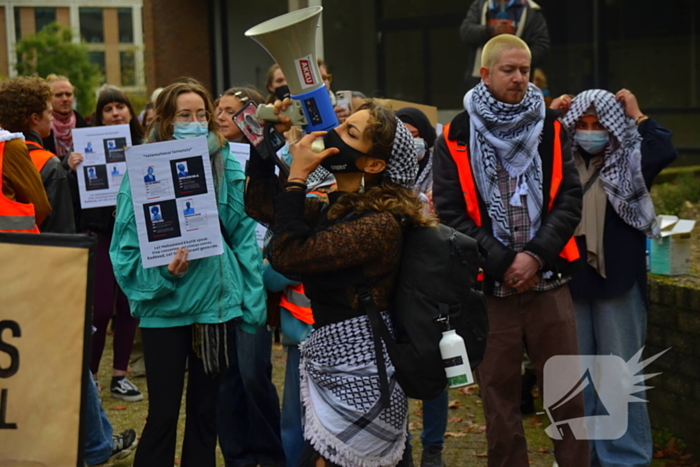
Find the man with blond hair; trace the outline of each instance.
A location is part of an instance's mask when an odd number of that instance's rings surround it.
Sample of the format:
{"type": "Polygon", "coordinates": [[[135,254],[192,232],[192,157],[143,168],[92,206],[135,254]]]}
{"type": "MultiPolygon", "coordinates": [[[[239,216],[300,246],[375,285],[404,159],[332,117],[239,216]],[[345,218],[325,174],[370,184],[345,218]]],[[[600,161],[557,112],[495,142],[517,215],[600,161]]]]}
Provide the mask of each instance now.
{"type": "Polygon", "coordinates": [[[479,83],[480,77],[481,57],[485,43],[492,38],[504,34],[510,34],[521,38],[529,47],[531,52],[533,69],[544,66],[549,50],[550,42],[547,23],[541,8],[534,0],[473,0],[459,31],[462,42],[468,47],[465,80],[470,88],[479,83]]]}
{"type": "Polygon", "coordinates": [[[49,135],[43,138],[43,145],[45,149],[55,154],[62,160],[67,155],[73,152],[73,141],[72,130],[76,128],[88,127],[89,125],[81,115],[77,111],[73,109],[75,98],[73,86],[67,77],[53,74],[50,74],[46,79],[51,87],[53,93],[52,108],[51,114],[53,119],[51,125],[51,131],[49,135]]]}
{"type": "MultiPolygon", "coordinates": [[[[522,40],[512,35],[499,35],[484,46],[480,70],[481,82],[465,95],[464,110],[447,126],[435,146],[433,203],[443,222],[476,239],[486,254],[483,281],[489,313],[490,327],[485,356],[477,373],[481,387],[487,426],[489,466],[528,467],[527,446],[519,410],[521,395],[521,364],[524,347],[532,361],[542,389],[543,367],[551,356],[574,355],[578,352],[573,306],[567,284],[573,264],[580,257],[572,236],[580,219],[582,190],[572,156],[568,134],[557,119],[558,113],[546,108],[540,92],[530,83],[531,55],[529,48],[522,40]]],[[[589,466],[588,442],[567,434],[560,440],[554,440],[555,455],[560,466],[589,466]]],[[[556,413],[559,421],[584,417],[583,398],[579,393],[556,413]]]]}

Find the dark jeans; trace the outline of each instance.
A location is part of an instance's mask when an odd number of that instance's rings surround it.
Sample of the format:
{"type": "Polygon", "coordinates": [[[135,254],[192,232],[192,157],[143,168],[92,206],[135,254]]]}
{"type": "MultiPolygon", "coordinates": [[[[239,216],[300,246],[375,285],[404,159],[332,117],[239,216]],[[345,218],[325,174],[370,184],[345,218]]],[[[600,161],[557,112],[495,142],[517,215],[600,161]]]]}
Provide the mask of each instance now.
{"type": "MultiPolygon", "coordinates": [[[[477,371],[482,395],[487,431],[488,467],[525,467],[529,466],[527,447],[520,411],[522,377],[521,370],[524,346],[534,366],[540,388],[544,388],[542,380],[544,365],[549,358],[556,355],[578,355],[578,348],[574,310],[568,286],[565,285],[543,292],[529,291],[502,298],[490,296],[486,297],[490,327],[484,359],[477,371]]],[[[577,440],[572,436],[565,436],[563,440],[554,441],[555,457],[561,467],[589,467],[589,449],[587,440],[577,440]]],[[[560,419],[576,419],[584,416],[583,394],[579,393],[565,407],[560,419]]]]}
{"type": "Polygon", "coordinates": [[[186,398],[186,414],[185,431],[181,467],[212,467],[216,466],[215,453],[217,434],[217,404],[220,379],[209,376],[204,371],[202,360],[195,355],[192,349],[192,326],[169,328],[142,328],[142,335],[149,399],[148,418],[136,453],[134,467],[173,467],[175,458],[176,435],[186,367],[188,382],[186,398]]]}
{"type": "Polygon", "coordinates": [[[268,464],[280,467],[285,467],[285,457],[280,434],[280,418],[279,397],[271,379],[272,371],[271,357],[272,337],[266,326],[260,326],[255,335],[244,332],[237,325],[232,333],[230,366],[223,378],[220,390],[218,414],[218,425],[219,441],[227,467],[238,467],[251,464],[268,464]]]}
{"type": "Polygon", "coordinates": [[[287,360],[285,372],[285,377],[281,418],[281,435],[288,467],[296,467],[299,461],[300,455],[304,446],[304,441],[302,425],[302,415],[300,385],[300,372],[299,368],[300,360],[300,353],[298,345],[289,345],[287,348],[287,360]]]}
{"type": "Polygon", "coordinates": [[[127,298],[116,283],[112,265],[109,255],[109,251],[112,235],[106,232],[97,232],[98,240],[96,255],[93,316],[93,323],[96,329],[92,337],[92,357],[90,369],[93,374],[97,374],[105,344],[106,335],[110,319],[115,315],[114,343],[114,358],[113,369],[126,371],[128,366],[138,320],[131,316],[127,298]]]}

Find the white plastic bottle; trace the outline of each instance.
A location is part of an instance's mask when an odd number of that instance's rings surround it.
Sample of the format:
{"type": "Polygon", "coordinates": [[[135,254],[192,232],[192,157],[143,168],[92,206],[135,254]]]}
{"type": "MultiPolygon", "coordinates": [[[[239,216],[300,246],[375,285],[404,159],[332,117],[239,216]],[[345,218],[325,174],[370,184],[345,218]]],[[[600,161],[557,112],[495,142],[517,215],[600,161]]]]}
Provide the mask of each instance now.
{"type": "Polygon", "coordinates": [[[449,388],[456,388],[469,385],[474,383],[473,376],[468,357],[464,341],[461,336],[458,335],[455,330],[444,331],[439,345],[448,382],[449,388]]]}

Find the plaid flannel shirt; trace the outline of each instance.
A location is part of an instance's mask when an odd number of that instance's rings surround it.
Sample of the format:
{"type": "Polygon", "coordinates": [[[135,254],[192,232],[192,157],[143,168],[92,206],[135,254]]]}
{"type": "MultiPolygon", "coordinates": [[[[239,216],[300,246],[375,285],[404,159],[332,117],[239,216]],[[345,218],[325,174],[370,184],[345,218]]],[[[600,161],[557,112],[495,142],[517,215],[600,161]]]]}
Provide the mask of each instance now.
{"type": "MultiPolygon", "coordinates": [[[[530,220],[528,213],[526,201],[523,198],[522,206],[512,206],[509,202],[516,190],[517,179],[511,178],[497,157],[498,171],[498,185],[502,199],[505,205],[505,210],[510,228],[511,240],[511,248],[518,252],[523,252],[525,245],[529,242],[530,220]]],[[[553,289],[567,283],[571,278],[567,276],[559,277],[553,277],[545,280],[542,276],[542,271],[538,271],[537,274],[539,278],[538,283],[530,290],[539,291],[545,291],[553,289]]],[[[493,291],[493,295],[497,297],[505,297],[519,293],[513,288],[507,284],[496,282],[493,291]]],[[[544,263],[543,260],[537,255],[531,252],[525,252],[537,259],[541,267],[544,263]]]]}

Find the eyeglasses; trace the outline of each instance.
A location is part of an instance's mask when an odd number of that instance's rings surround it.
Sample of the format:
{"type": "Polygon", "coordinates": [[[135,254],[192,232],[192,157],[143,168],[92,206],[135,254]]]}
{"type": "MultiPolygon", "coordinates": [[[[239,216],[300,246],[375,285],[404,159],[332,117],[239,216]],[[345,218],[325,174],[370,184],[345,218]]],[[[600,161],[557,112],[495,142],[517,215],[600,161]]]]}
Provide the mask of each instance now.
{"type": "Polygon", "coordinates": [[[333,79],[333,75],[331,74],[325,74],[327,75],[322,75],[322,80],[324,81],[328,81],[329,84],[332,83],[333,79]]]}
{"type": "Polygon", "coordinates": [[[205,111],[197,112],[196,114],[189,111],[181,111],[175,115],[175,120],[179,122],[190,122],[194,121],[203,122],[210,122],[210,116],[209,112],[205,111]]]}

